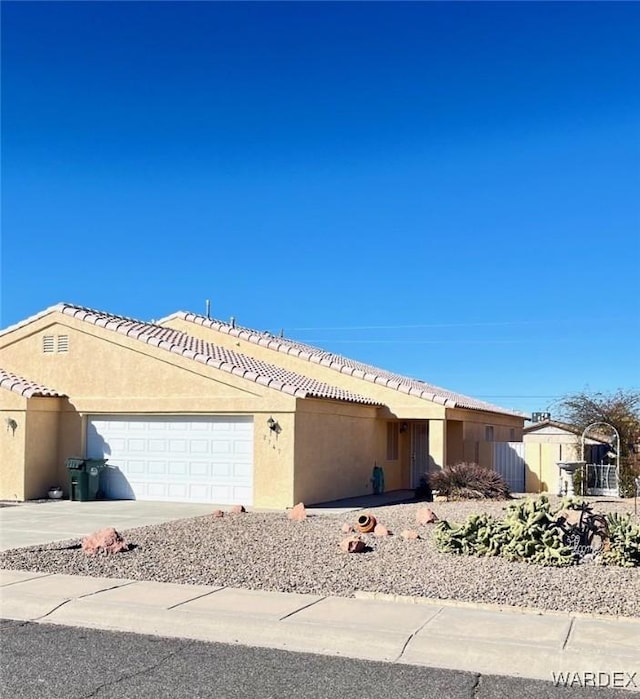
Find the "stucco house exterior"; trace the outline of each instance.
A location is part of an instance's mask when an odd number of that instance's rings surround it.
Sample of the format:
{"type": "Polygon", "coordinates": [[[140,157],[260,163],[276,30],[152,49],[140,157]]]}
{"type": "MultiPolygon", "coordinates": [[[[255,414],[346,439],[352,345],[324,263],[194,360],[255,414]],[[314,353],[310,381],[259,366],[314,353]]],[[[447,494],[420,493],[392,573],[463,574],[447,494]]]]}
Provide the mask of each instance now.
{"type": "Polygon", "coordinates": [[[477,461],[488,441],[521,441],[525,416],[407,377],[400,376],[290,340],[187,313],[177,313],[153,324],[68,304],[59,304],[0,332],[0,413],[3,420],[0,443],[0,499],[19,500],[43,497],[51,485],[67,485],[66,459],[71,456],[109,459],[100,485],[106,497],[247,504],[255,507],[284,508],[301,501],[312,503],[370,493],[372,466],[382,466],[387,490],[416,487],[423,473],[464,459],[477,461]]]}

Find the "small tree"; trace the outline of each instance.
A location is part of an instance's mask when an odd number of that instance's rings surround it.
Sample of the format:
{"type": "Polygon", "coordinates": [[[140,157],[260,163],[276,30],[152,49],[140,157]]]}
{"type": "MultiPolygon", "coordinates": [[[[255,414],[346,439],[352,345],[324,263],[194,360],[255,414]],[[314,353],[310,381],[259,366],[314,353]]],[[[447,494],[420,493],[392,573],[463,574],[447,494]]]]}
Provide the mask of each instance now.
{"type": "Polygon", "coordinates": [[[634,492],[633,478],[637,475],[634,454],[634,446],[640,442],[640,391],[620,389],[614,393],[594,393],[582,392],[565,396],[559,402],[557,406],[561,419],[583,430],[592,423],[599,422],[611,424],[617,431],[620,437],[620,444],[616,446],[620,451],[620,489],[622,495],[631,496],[634,492]]]}

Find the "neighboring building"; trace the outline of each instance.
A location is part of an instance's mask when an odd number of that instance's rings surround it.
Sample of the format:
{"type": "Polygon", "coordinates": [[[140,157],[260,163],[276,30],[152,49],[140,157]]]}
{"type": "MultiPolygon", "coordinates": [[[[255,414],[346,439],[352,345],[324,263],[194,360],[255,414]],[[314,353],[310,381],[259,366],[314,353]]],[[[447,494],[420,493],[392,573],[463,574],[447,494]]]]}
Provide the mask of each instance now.
{"type": "MultiPolygon", "coordinates": [[[[571,425],[548,418],[535,422],[523,429],[523,441],[525,445],[525,459],[527,466],[527,492],[551,492],[555,494],[558,490],[559,475],[558,461],[583,461],[582,431],[571,425]]],[[[604,438],[600,439],[591,436],[585,438],[585,451],[584,458],[588,463],[601,464],[612,447],[604,438]]]]}
{"type": "Polygon", "coordinates": [[[66,458],[76,456],[110,459],[101,484],[107,497],[251,504],[256,507],[285,508],[301,500],[310,503],[370,493],[373,464],[384,467],[386,490],[416,487],[423,473],[460,460],[482,461],[493,441],[521,441],[524,416],[423,382],[390,373],[285,339],[181,312],[155,324],[61,303],[0,332],[0,388],[0,413],[16,427],[4,432],[0,443],[1,499],[21,500],[44,496],[51,485],[67,485],[66,458]]]}

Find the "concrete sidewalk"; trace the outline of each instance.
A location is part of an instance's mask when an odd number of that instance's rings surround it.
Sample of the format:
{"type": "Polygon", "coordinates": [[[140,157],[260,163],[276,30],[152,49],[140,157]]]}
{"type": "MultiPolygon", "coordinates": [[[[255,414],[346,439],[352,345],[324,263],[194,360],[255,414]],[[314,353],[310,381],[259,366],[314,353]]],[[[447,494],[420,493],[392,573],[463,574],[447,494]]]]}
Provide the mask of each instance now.
{"type": "Polygon", "coordinates": [[[418,603],[333,597],[61,575],[0,570],[0,616],[9,619],[238,644],[453,669],[547,680],[560,673],[605,673],[612,684],[618,676],[619,686],[640,691],[640,620],[582,616],[575,614],[541,613],[451,605],[441,602],[422,600],[418,603]]]}

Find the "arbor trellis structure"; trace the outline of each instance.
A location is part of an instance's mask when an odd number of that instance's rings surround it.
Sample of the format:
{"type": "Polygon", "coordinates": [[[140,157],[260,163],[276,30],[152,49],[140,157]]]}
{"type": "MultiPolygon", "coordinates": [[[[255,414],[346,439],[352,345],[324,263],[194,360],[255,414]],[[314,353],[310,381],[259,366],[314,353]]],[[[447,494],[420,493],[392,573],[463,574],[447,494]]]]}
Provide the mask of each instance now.
{"type": "Polygon", "coordinates": [[[596,420],[583,429],[581,440],[582,452],[582,460],[586,462],[584,468],[582,493],[586,495],[620,496],[619,486],[620,482],[620,460],[621,444],[620,435],[617,429],[609,423],[596,420]],[[602,427],[613,435],[612,445],[614,463],[604,464],[589,463],[586,457],[586,438],[590,432],[600,430],[597,435],[602,437],[603,431],[602,427]]]}

